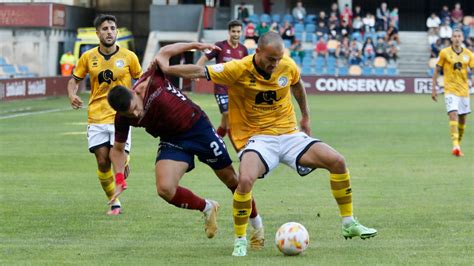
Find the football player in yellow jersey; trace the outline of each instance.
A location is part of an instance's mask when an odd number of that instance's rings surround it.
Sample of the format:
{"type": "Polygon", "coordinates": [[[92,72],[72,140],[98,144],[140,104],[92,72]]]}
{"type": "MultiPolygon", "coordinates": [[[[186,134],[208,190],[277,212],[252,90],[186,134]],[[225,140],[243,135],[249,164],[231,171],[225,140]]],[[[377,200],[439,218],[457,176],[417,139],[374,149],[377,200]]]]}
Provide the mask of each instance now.
{"type": "MultiPolygon", "coordinates": [[[[98,167],[97,174],[102,187],[109,200],[113,198],[115,191],[115,184],[111,166],[111,161],[109,157],[110,149],[114,142],[114,124],[115,112],[109,105],[107,101],[107,95],[110,89],[118,85],[120,85],[130,88],[132,79],[137,79],[142,75],[142,70],[137,57],[132,51],[119,47],[116,43],[117,33],[118,33],[115,16],[102,14],[94,20],[97,35],[100,41],[99,46],[86,52],[81,56],[75,69],[73,75],[68,84],[68,94],[72,108],[77,109],[83,107],[83,100],[77,95],[78,85],[85,77],[88,72],[90,76],[91,86],[91,92],[88,105],[88,125],[87,129],[88,147],[90,152],[95,154],[98,167]]],[[[121,213],[121,205],[118,199],[111,203],[111,209],[106,213],[109,215],[117,215],[121,213]]],[[[131,143],[130,135],[125,149],[129,152],[131,143]]]]}
{"type": "Polygon", "coordinates": [[[299,175],[305,176],[317,168],[327,169],[330,173],[331,190],[338,205],[342,219],[342,233],[345,238],[359,237],[363,239],[376,236],[377,230],[363,226],[353,217],[352,196],[349,173],[344,157],[331,147],[317,139],[311,138],[310,120],[305,89],[297,65],[288,57],[284,55],[284,44],[279,34],[270,31],[260,37],[255,55],[250,55],[242,59],[207,67],[192,65],[181,65],[169,66],[170,56],[201,47],[199,43],[177,44],[166,46],[161,49],[156,60],[165,73],[186,78],[207,78],[216,83],[230,86],[229,93],[229,110],[230,136],[239,151],[240,162],[239,175],[239,184],[233,198],[233,209],[235,238],[233,256],[246,256],[247,252],[246,230],[251,209],[252,188],[256,180],[264,177],[281,162],[296,170],[299,175]],[[301,111],[302,117],[299,130],[291,98],[291,93],[295,97],[301,111]]]}
{"type": "MultiPolygon", "coordinates": [[[[464,156],[461,150],[460,145],[466,126],[466,117],[471,112],[469,95],[468,72],[468,68],[471,68],[471,73],[474,73],[474,57],[473,53],[467,49],[462,47],[463,38],[463,34],[461,30],[457,29],[453,31],[451,39],[452,45],[441,50],[432,80],[433,84],[432,93],[432,99],[437,102],[437,96],[436,85],[438,74],[442,71],[444,75],[444,81],[445,101],[449,120],[450,132],[452,143],[452,154],[457,157],[464,156]]],[[[474,74],[472,76],[472,83],[474,87],[474,74]]]]}

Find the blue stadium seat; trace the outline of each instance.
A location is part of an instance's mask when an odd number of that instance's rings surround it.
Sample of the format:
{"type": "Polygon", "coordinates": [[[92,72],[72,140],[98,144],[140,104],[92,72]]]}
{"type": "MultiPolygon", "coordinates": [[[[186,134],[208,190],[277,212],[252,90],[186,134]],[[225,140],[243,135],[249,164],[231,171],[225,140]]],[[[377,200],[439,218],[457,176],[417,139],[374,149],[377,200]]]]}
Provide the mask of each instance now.
{"type": "Polygon", "coordinates": [[[26,73],[30,72],[28,67],[24,65],[18,65],[17,68],[19,71],[19,72],[26,73]]]}
{"type": "Polygon", "coordinates": [[[256,49],[252,48],[248,48],[248,53],[249,55],[254,54],[256,49]]]}
{"type": "Polygon", "coordinates": [[[291,41],[287,39],[285,39],[283,40],[285,48],[289,48],[291,45],[291,41]]]}
{"type": "Polygon", "coordinates": [[[325,58],[321,57],[322,56],[317,56],[315,62],[316,67],[321,67],[321,68],[325,66],[326,62],[325,58]]]}
{"type": "Polygon", "coordinates": [[[301,32],[295,31],[294,37],[296,37],[294,38],[302,42],[304,41],[303,38],[303,32],[301,32]]]}
{"type": "Polygon", "coordinates": [[[288,21],[289,23],[293,23],[293,16],[290,14],[285,14],[283,18],[283,21],[288,21]]]}
{"type": "Polygon", "coordinates": [[[334,67],[328,67],[326,73],[328,75],[336,75],[336,68],[334,67]]]}
{"type": "Polygon", "coordinates": [[[378,32],[377,33],[377,38],[385,38],[386,34],[386,32],[384,31],[380,31],[378,32]]]}
{"type": "Polygon", "coordinates": [[[362,75],[367,76],[373,75],[372,74],[372,67],[368,66],[364,66],[362,69],[362,75]]]}
{"type": "Polygon", "coordinates": [[[301,65],[301,58],[298,56],[294,56],[292,57],[291,57],[295,62],[297,65],[301,65]]]}
{"type": "Polygon", "coordinates": [[[301,70],[303,75],[308,75],[312,74],[312,71],[310,66],[307,66],[303,65],[302,70],[301,70]]]}
{"type": "Polygon", "coordinates": [[[387,75],[391,76],[395,76],[398,75],[398,69],[395,67],[388,67],[387,70],[387,75]]]}
{"type": "Polygon", "coordinates": [[[296,23],[294,26],[294,29],[295,33],[298,32],[303,32],[304,30],[304,24],[300,23],[296,23]]]}
{"type": "Polygon", "coordinates": [[[272,21],[278,23],[279,25],[281,21],[281,17],[280,14],[273,14],[272,17],[272,21]]]}
{"type": "Polygon", "coordinates": [[[385,68],[377,67],[375,68],[374,69],[374,75],[381,76],[385,75],[385,68]]]}
{"type": "Polygon", "coordinates": [[[305,29],[306,32],[309,33],[314,33],[316,29],[316,25],[314,24],[306,24],[305,29]]]}
{"type": "Polygon", "coordinates": [[[433,68],[429,68],[427,71],[428,76],[432,77],[434,73],[434,69],[433,68]]]}
{"type": "Polygon", "coordinates": [[[343,66],[339,67],[338,73],[339,75],[344,76],[348,75],[348,67],[346,66],[343,66]]]}
{"type": "Polygon", "coordinates": [[[271,24],[271,20],[272,22],[270,15],[264,13],[264,15],[263,13],[260,17],[260,22],[266,22],[267,24],[271,24]]]}
{"type": "Polygon", "coordinates": [[[354,32],[353,34],[352,32],[351,39],[355,39],[360,42],[362,41],[362,37],[360,33],[358,32],[354,32]]]}
{"type": "Polygon", "coordinates": [[[315,24],[316,19],[316,15],[314,14],[308,14],[304,19],[304,23],[307,24],[315,24]]]}
{"type": "Polygon", "coordinates": [[[7,63],[5,59],[6,58],[0,57],[0,67],[2,65],[6,65],[7,63]]]}
{"type": "Polygon", "coordinates": [[[307,66],[311,66],[312,64],[312,58],[310,57],[306,57],[306,55],[303,59],[302,63],[303,67],[307,66]]]}
{"type": "Polygon", "coordinates": [[[258,16],[259,15],[253,14],[249,16],[249,20],[252,21],[255,25],[256,27],[260,22],[260,20],[258,16]]]}
{"type": "Polygon", "coordinates": [[[12,75],[16,74],[16,70],[14,66],[12,65],[3,65],[2,68],[4,73],[9,74],[7,75],[12,75]]]}
{"type": "Polygon", "coordinates": [[[335,67],[336,65],[336,58],[332,56],[329,56],[327,59],[327,66],[330,67],[335,67]]]}

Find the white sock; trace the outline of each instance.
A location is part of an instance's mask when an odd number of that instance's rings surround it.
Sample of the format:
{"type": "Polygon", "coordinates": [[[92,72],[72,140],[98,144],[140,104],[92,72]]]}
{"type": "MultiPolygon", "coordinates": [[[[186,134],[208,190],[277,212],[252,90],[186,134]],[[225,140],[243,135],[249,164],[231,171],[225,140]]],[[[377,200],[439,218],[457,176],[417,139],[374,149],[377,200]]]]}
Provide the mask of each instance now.
{"type": "Polygon", "coordinates": [[[251,225],[254,229],[258,229],[264,226],[263,225],[263,224],[261,216],[258,214],[256,217],[252,218],[249,219],[249,221],[251,225]]]}
{"type": "Polygon", "coordinates": [[[211,209],[213,206],[210,201],[209,202],[206,198],[205,202],[206,200],[206,204],[205,207],[203,211],[204,213],[208,213],[211,209]]]}
{"type": "Polygon", "coordinates": [[[342,219],[342,224],[345,226],[349,225],[353,223],[355,221],[353,216],[343,216],[342,219]]]}

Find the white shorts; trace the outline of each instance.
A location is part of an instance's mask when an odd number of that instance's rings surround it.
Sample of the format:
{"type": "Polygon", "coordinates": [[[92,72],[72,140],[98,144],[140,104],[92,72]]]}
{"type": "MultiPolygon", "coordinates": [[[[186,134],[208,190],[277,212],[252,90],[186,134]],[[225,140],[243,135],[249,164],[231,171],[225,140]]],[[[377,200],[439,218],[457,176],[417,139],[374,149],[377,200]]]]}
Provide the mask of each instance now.
{"type": "MultiPolygon", "coordinates": [[[[90,152],[94,153],[95,149],[105,146],[112,147],[114,143],[115,132],[114,129],[114,124],[90,124],[87,128],[88,147],[90,152]]],[[[131,145],[131,127],[127,139],[125,146],[125,150],[130,153],[131,145]]]]}
{"type": "Polygon", "coordinates": [[[470,101],[469,97],[463,97],[457,96],[453,94],[445,94],[445,101],[447,112],[457,111],[459,116],[460,115],[469,114],[471,111],[470,105],[470,101]]]}
{"type": "Polygon", "coordinates": [[[311,168],[298,165],[297,162],[310,147],[314,143],[320,142],[320,140],[313,138],[302,132],[298,132],[293,134],[287,134],[278,136],[266,135],[258,135],[250,138],[245,147],[238,154],[239,158],[241,158],[243,154],[248,151],[253,151],[257,153],[265,166],[266,171],[260,178],[262,178],[278,166],[279,162],[281,162],[296,170],[300,176],[304,176],[315,170],[311,168]]]}

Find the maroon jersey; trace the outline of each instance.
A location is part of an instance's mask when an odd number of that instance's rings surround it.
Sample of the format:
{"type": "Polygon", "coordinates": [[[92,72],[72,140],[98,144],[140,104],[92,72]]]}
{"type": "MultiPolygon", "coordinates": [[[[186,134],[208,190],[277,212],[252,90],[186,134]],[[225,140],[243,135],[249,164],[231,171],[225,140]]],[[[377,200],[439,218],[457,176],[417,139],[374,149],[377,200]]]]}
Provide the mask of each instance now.
{"type": "Polygon", "coordinates": [[[159,136],[166,138],[178,135],[190,130],[203,113],[199,106],[194,103],[184,95],[175,87],[169,82],[160,70],[156,70],[151,73],[145,73],[135,86],[147,78],[147,76],[152,76],[148,86],[143,100],[144,114],[141,119],[135,118],[129,118],[121,115],[117,112],[115,118],[115,140],[119,142],[126,142],[130,126],[139,127],[143,127],[151,135],[156,138],[159,136]]]}
{"type": "MultiPolygon", "coordinates": [[[[205,55],[209,60],[216,59],[216,63],[223,63],[231,61],[236,59],[240,59],[248,55],[248,51],[246,47],[240,43],[238,45],[235,49],[229,44],[227,40],[225,40],[220,42],[216,42],[215,45],[221,48],[221,51],[214,50],[210,53],[205,55]]],[[[215,84],[214,89],[214,94],[227,94],[227,87],[219,84],[215,84]]]]}

